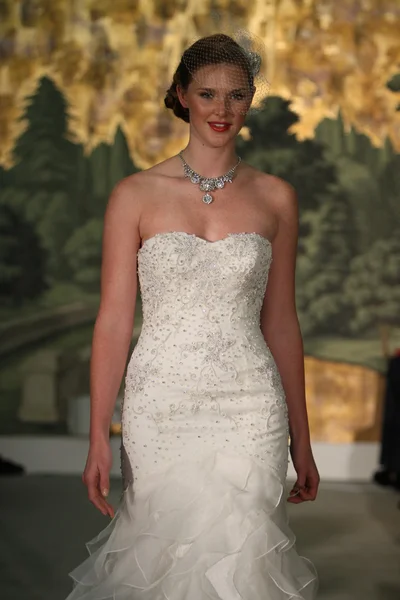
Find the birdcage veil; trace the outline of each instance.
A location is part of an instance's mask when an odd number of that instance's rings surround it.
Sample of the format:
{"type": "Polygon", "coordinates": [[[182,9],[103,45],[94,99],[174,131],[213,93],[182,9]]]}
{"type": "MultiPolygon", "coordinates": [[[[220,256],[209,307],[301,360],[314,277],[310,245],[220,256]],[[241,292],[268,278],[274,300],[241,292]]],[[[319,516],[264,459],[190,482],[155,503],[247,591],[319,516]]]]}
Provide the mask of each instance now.
{"type": "Polygon", "coordinates": [[[265,73],[265,46],[255,35],[244,29],[238,29],[230,34],[219,32],[195,40],[183,53],[182,60],[193,80],[200,87],[210,88],[216,99],[228,103],[231,111],[244,114],[258,110],[262,107],[264,99],[268,96],[270,85],[265,73]]]}
{"type": "Polygon", "coordinates": [[[187,87],[190,81],[195,83],[199,89],[203,89],[214,102],[224,103],[232,113],[245,115],[261,109],[269,93],[270,85],[266,75],[265,45],[259,38],[243,28],[229,29],[219,27],[219,31],[190,40],[182,54],[181,61],[175,73],[173,83],[166,96],[165,103],[168,108],[174,108],[174,113],[189,122],[189,116],[187,111],[181,109],[176,93],[176,86],[187,87]]]}

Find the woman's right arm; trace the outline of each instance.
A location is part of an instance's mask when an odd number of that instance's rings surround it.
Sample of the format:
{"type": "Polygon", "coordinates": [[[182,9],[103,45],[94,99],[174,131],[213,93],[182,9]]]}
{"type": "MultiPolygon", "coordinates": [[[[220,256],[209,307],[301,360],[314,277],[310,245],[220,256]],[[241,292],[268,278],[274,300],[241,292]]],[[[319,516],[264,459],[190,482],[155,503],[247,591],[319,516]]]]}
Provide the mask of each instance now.
{"type": "Polygon", "coordinates": [[[90,405],[91,409],[89,454],[83,476],[83,480],[88,489],[89,500],[104,514],[114,515],[113,509],[105,499],[109,490],[109,475],[112,464],[109,430],[117,396],[125,368],[133,329],[137,290],[137,252],[140,244],[139,225],[139,203],[134,192],[135,184],[134,175],[117,184],[110,197],[105,216],[103,238],[101,278],[101,294],[100,305],[94,329],[90,370],[90,405]]]}

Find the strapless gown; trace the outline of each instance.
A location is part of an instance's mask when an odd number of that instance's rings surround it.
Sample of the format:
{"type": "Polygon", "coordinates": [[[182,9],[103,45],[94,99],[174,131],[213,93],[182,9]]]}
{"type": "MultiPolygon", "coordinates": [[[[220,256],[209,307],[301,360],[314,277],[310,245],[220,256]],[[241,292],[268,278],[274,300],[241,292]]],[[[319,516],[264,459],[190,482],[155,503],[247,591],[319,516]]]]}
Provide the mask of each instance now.
{"type": "Polygon", "coordinates": [[[124,491],[114,519],[88,546],[90,557],[71,573],[75,585],[67,600],[262,600],[315,599],[317,576],[311,562],[297,554],[294,535],[289,526],[286,510],[287,495],[284,488],[288,462],[288,417],[284,391],[277,368],[260,328],[260,313],[272,258],[272,246],[266,238],[256,233],[234,233],[214,243],[184,232],[160,233],[145,241],[138,253],[138,271],[143,310],[143,325],[127,369],[123,407],[121,457],[124,491]]]}

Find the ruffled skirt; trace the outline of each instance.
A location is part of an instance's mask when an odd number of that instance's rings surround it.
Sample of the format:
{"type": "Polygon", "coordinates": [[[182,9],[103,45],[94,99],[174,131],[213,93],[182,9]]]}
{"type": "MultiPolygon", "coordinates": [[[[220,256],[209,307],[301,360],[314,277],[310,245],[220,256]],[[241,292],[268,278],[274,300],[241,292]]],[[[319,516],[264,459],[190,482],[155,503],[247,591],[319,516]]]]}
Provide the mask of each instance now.
{"type": "Polygon", "coordinates": [[[90,556],[70,574],[74,581],[74,587],[67,600],[286,600],[293,599],[314,600],[317,587],[317,575],[311,562],[297,554],[295,547],[295,537],[288,524],[284,488],[277,473],[271,467],[262,467],[251,459],[218,452],[200,462],[176,463],[166,471],[149,476],[139,490],[135,490],[135,484],[127,486],[115,517],[103,531],[87,545],[90,556]]]}

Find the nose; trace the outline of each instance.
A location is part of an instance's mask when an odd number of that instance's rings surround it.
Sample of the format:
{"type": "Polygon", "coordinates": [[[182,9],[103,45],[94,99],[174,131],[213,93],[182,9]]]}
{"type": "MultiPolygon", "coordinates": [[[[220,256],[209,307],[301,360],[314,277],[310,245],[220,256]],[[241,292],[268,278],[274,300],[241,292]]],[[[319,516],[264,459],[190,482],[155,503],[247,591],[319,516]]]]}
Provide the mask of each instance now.
{"type": "Polygon", "coordinates": [[[217,98],[216,108],[216,112],[218,116],[222,116],[225,115],[230,112],[230,100],[228,97],[222,96],[217,98]]]}

